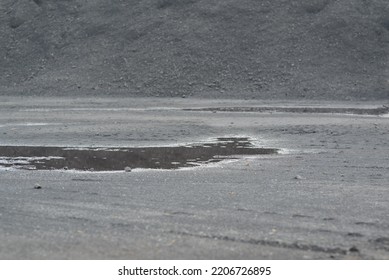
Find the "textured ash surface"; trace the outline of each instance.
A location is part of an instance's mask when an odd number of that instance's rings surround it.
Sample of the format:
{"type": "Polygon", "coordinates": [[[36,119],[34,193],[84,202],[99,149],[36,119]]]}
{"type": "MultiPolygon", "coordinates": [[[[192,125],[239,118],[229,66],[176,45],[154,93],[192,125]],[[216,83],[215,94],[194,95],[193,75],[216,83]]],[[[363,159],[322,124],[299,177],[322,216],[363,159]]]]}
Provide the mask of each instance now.
{"type": "Polygon", "coordinates": [[[389,8],[388,0],[262,0],[212,0],[96,0],[92,1],[76,0],[61,1],[49,0],[0,0],[0,94],[37,95],[70,95],[75,96],[94,95],[147,96],[187,96],[221,98],[255,98],[365,100],[388,98],[389,8]]]}
{"type": "Polygon", "coordinates": [[[385,0],[239,0],[93,0],[0,0],[0,145],[83,147],[118,147],[165,146],[209,141],[218,137],[250,137],[260,146],[283,149],[284,153],[277,156],[246,157],[193,169],[163,171],[134,169],[130,172],[17,171],[0,169],[0,259],[218,259],[389,259],[389,200],[388,117],[333,114],[244,111],[243,107],[288,107],[303,108],[320,107],[320,113],[332,108],[353,108],[364,111],[389,105],[389,2],[385,0]],[[222,112],[216,108],[236,108],[231,112],[222,112]],[[213,108],[212,111],[194,111],[202,108],[213,108]]]}
{"type": "MultiPolygon", "coordinates": [[[[321,114],[183,111],[184,108],[253,106],[261,104],[276,106],[286,103],[216,100],[160,99],[114,99],[30,98],[0,97],[0,140],[2,145],[113,146],[133,146],[172,145],[205,141],[222,136],[247,136],[255,139],[258,146],[281,148],[284,152],[279,155],[252,156],[192,169],[163,171],[151,170],[139,170],[116,172],[28,171],[0,170],[0,259],[252,259],[389,259],[389,224],[387,219],[389,211],[389,159],[387,155],[389,144],[389,118],[382,116],[362,116],[335,114],[321,114]]],[[[382,104],[346,104],[350,107],[360,108],[375,107],[382,104]]],[[[320,107],[346,106],[321,102],[320,107]]],[[[319,105],[295,103],[300,106],[319,105]]]]}

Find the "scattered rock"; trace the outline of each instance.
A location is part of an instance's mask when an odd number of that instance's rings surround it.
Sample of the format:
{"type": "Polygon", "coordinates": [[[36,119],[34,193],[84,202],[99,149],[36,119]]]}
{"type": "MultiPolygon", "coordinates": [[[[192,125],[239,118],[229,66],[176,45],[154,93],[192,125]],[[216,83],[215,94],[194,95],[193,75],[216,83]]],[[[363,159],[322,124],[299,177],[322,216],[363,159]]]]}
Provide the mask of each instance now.
{"type": "Polygon", "coordinates": [[[15,3],[13,4],[11,9],[6,13],[10,15],[9,24],[9,28],[10,26],[13,30],[17,28],[26,22],[32,19],[41,12],[41,8],[37,4],[34,0],[34,2],[30,1],[14,1],[15,3]]]}
{"type": "Polygon", "coordinates": [[[13,29],[15,29],[22,25],[24,22],[24,20],[20,18],[16,17],[14,17],[10,19],[9,26],[13,29]]]}
{"type": "Polygon", "coordinates": [[[355,253],[359,253],[360,252],[358,248],[356,246],[352,246],[349,250],[350,252],[355,253]]]}
{"type": "Polygon", "coordinates": [[[34,186],[34,189],[42,189],[42,186],[38,183],[37,182],[34,186]]]}
{"type": "Polygon", "coordinates": [[[132,171],[131,167],[127,166],[127,168],[126,166],[124,170],[126,171],[124,172],[131,172],[132,171]]]}
{"type": "Polygon", "coordinates": [[[299,175],[296,175],[294,178],[294,179],[299,180],[304,180],[305,178],[299,175]]]}
{"type": "Polygon", "coordinates": [[[388,251],[389,251],[389,237],[382,237],[372,240],[369,241],[373,243],[378,247],[376,248],[382,249],[388,251]]]}
{"type": "Polygon", "coordinates": [[[352,237],[363,237],[363,235],[359,233],[354,232],[351,232],[347,233],[347,236],[352,237]]]}

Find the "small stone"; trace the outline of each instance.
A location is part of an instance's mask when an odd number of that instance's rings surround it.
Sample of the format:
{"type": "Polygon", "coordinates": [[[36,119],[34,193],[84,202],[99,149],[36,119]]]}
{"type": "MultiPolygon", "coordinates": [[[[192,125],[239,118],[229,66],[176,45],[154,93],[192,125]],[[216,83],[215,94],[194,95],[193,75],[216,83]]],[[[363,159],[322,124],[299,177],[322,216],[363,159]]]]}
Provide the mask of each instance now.
{"type": "Polygon", "coordinates": [[[127,166],[127,168],[126,166],[124,170],[126,171],[124,172],[131,172],[132,171],[131,167],[127,166]]]}
{"type": "Polygon", "coordinates": [[[348,250],[351,252],[358,253],[359,251],[359,249],[357,247],[353,246],[348,250]]]}
{"type": "Polygon", "coordinates": [[[34,186],[34,189],[42,189],[42,186],[40,184],[36,183],[34,186]]]}
{"type": "Polygon", "coordinates": [[[299,175],[297,175],[293,178],[297,180],[301,180],[305,179],[305,178],[299,175]]]}

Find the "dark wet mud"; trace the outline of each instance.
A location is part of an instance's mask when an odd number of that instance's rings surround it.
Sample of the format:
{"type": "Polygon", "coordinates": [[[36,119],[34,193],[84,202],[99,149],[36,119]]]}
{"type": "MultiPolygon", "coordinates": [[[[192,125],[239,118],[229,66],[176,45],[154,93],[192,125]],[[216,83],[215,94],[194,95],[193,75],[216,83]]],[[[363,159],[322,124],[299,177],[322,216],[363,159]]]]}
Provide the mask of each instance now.
{"type": "Polygon", "coordinates": [[[273,154],[277,153],[277,149],[271,148],[260,148],[256,147],[251,143],[249,138],[241,137],[243,138],[218,138],[216,142],[172,147],[153,147],[119,148],[80,148],[58,147],[20,146],[4,146],[0,147],[0,166],[8,168],[13,168],[29,170],[56,170],[60,169],[67,170],[100,171],[108,171],[123,170],[130,171],[136,168],[161,169],[176,169],[184,167],[192,167],[207,163],[218,162],[227,159],[235,158],[240,155],[252,155],[273,154]]]}
{"type": "Polygon", "coordinates": [[[329,114],[333,113],[340,114],[346,114],[369,115],[381,115],[389,113],[389,106],[381,106],[383,107],[371,108],[335,108],[313,107],[225,107],[203,108],[188,108],[183,110],[190,111],[196,111],[229,112],[274,112],[297,113],[322,113],[329,114]]]}

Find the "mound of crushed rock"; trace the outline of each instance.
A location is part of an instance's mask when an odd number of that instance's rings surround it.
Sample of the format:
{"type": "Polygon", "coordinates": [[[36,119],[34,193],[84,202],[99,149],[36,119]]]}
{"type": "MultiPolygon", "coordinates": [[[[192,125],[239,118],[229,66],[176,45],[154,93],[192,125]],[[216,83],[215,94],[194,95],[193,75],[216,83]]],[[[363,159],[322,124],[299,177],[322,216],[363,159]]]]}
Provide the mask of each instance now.
{"type": "Polygon", "coordinates": [[[248,98],[370,100],[389,98],[389,2],[385,0],[239,0],[89,0],[0,0],[0,94],[41,95],[79,95],[108,94],[135,96],[168,96],[226,98],[248,98]]]}

